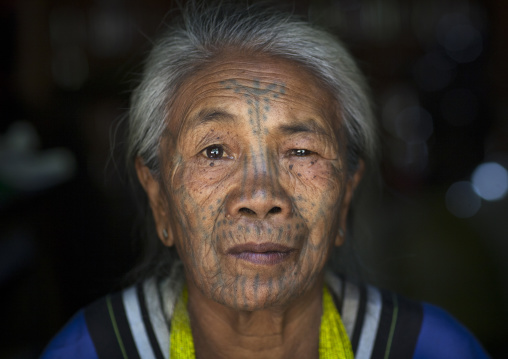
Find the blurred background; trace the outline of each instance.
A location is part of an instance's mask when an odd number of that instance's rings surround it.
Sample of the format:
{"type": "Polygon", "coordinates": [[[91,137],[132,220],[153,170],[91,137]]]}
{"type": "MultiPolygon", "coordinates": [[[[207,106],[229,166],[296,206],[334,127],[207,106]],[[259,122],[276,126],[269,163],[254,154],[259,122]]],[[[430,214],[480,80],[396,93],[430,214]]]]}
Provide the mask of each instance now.
{"type": "MultiPolygon", "coordinates": [[[[368,211],[360,218],[354,244],[363,278],[376,285],[397,291],[409,297],[432,302],[446,309],[472,330],[494,358],[507,358],[508,278],[508,2],[500,0],[303,0],[287,1],[295,10],[339,35],[358,60],[372,88],[382,141],[381,171],[374,194],[368,211]]],[[[139,248],[133,243],[135,208],[124,173],[121,119],[129,105],[127,101],[152,40],[172,18],[174,3],[161,0],[13,0],[0,2],[0,119],[0,358],[36,358],[50,338],[81,307],[103,295],[121,287],[123,275],[134,265],[139,248]]]]}

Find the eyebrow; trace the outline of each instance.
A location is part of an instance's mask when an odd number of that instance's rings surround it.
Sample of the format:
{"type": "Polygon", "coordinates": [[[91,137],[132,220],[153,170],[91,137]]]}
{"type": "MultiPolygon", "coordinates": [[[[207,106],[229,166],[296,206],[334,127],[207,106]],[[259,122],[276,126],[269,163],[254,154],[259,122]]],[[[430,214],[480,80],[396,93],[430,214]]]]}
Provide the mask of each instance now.
{"type": "Polygon", "coordinates": [[[204,109],[200,111],[197,115],[192,118],[191,122],[193,126],[197,126],[213,122],[220,123],[227,123],[234,122],[235,118],[233,115],[223,110],[214,108],[210,108],[208,109],[204,109]]]}
{"type": "Polygon", "coordinates": [[[325,129],[314,120],[310,118],[310,120],[303,122],[298,121],[290,124],[285,124],[278,127],[278,131],[279,131],[283,134],[287,135],[291,135],[301,133],[315,133],[329,137],[331,136],[325,129]]]}

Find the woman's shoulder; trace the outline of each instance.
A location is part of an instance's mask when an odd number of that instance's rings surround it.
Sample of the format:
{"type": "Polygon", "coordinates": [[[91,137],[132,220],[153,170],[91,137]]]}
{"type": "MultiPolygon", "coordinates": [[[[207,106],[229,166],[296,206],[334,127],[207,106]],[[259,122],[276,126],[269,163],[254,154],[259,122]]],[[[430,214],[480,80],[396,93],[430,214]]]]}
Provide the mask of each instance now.
{"type": "Polygon", "coordinates": [[[74,358],[79,359],[93,359],[98,358],[85,321],[84,310],[79,310],[68,322],[53,339],[46,348],[40,359],[74,358]]]}
{"type": "Polygon", "coordinates": [[[425,358],[429,359],[450,358],[480,359],[488,357],[483,349],[474,336],[462,325],[444,310],[426,303],[412,300],[398,294],[368,285],[352,283],[339,276],[328,273],[326,279],[327,284],[334,294],[337,307],[349,336],[356,358],[425,358]]]}
{"type": "Polygon", "coordinates": [[[469,330],[443,309],[427,303],[422,303],[424,315],[418,342],[416,348],[414,358],[428,358],[432,355],[436,358],[463,358],[465,359],[488,358],[486,352],[469,330]]]}
{"type": "Polygon", "coordinates": [[[109,358],[141,358],[139,353],[143,353],[143,358],[168,358],[170,319],[172,313],[175,299],[179,292],[179,284],[175,282],[169,283],[171,277],[160,281],[152,278],[116,293],[108,295],[96,301],[78,312],[55,337],[47,347],[41,359],[72,358],[82,359],[109,358]]]}

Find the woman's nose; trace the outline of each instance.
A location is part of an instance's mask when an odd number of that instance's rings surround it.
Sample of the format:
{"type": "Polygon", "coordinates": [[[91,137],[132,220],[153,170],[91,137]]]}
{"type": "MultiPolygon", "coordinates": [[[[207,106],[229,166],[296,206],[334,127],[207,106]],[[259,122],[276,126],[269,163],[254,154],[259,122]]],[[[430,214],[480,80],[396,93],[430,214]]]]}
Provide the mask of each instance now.
{"type": "Polygon", "coordinates": [[[226,215],[235,218],[243,217],[252,219],[285,218],[290,217],[292,210],[292,204],[289,196],[283,187],[280,182],[280,178],[269,171],[261,171],[255,174],[249,174],[244,177],[244,181],[229,194],[226,203],[226,215]]]}
{"type": "Polygon", "coordinates": [[[271,194],[255,193],[251,196],[234,195],[229,197],[226,210],[228,215],[234,218],[238,218],[242,217],[254,219],[267,219],[273,217],[288,217],[291,212],[291,205],[289,199],[284,195],[280,195],[272,196],[271,194]]]}

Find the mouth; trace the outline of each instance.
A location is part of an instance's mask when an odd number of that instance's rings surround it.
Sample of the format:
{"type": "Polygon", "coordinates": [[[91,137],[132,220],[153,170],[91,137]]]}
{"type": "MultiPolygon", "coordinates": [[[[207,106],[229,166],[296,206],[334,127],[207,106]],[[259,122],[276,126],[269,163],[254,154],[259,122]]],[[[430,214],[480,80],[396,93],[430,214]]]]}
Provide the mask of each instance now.
{"type": "Polygon", "coordinates": [[[247,261],[255,264],[266,265],[272,265],[280,263],[288,259],[295,249],[283,245],[271,243],[264,243],[258,244],[252,243],[248,243],[232,247],[232,248],[227,251],[227,254],[239,259],[247,261]]]}

